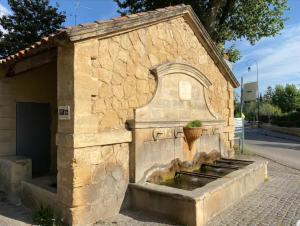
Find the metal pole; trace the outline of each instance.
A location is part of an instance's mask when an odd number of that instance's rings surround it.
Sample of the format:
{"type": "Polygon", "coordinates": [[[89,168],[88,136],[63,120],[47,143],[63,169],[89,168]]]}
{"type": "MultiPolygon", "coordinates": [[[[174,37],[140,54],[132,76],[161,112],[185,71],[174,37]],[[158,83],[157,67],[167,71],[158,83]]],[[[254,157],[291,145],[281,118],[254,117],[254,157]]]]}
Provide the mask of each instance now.
{"type": "Polygon", "coordinates": [[[257,124],[259,120],[259,106],[260,108],[259,103],[259,84],[258,86],[259,78],[259,73],[258,64],[257,60],[253,59],[249,59],[247,62],[248,66],[249,66],[248,71],[251,67],[251,66],[250,62],[253,61],[254,61],[256,65],[257,81],[257,91],[256,95],[257,101],[256,103],[257,107],[257,115],[256,113],[257,120],[257,124]]]}
{"type": "Polygon", "coordinates": [[[244,96],[243,91],[244,93],[243,86],[243,75],[241,78],[241,98],[240,103],[241,101],[240,105],[241,104],[240,108],[242,121],[242,136],[241,141],[242,139],[241,144],[242,142],[241,149],[241,153],[243,153],[244,149],[244,126],[243,111],[243,102],[244,104],[243,98],[244,100],[243,94],[244,96]]]}
{"type": "Polygon", "coordinates": [[[240,106],[240,112],[242,116],[243,110],[243,97],[244,99],[243,94],[243,75],[241,78],[241,91],[240,106]]]}
{"type": "Polygon", "coordinates": [[[259,125],[259,116],[260,102],[259,90],[259,86],[258,81],[259,83],[259,79],[258,74],[259,76],[258,67],[258,62],[255,60],[256,65],[257,69],[257,121],[258,125],[257,126],[259,125]]]}

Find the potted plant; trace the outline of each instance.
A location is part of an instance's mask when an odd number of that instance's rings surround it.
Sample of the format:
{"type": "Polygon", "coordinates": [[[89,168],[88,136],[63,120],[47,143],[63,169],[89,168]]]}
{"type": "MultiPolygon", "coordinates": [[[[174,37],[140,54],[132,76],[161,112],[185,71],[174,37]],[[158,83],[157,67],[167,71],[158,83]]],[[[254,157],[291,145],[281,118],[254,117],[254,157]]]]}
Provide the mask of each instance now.
{"type": "Polygon", "coordinates": [[[187,142],[189,146],[189,149],[192,150],[194,143],[202,134],[202,122],[199,120],[194,120],[190,122],[183,128],[183,131],[187,142]]]}

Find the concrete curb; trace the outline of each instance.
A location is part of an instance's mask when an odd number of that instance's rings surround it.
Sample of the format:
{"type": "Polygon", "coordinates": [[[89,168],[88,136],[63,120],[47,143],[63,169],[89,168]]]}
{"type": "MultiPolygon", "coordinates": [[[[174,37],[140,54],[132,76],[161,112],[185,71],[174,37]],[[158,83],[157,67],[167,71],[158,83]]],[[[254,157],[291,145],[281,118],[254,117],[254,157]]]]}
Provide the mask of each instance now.
{"type": "Polygon", "coordinates": [[[278,136],[282,135],[282,137],[278,137],[279,138],[281,138],[283,137],[285,139],[295,140],[300,142],[300,128],[293,128],[281,127],[270,125],[264,124],[262,124],[258,127],[265,130],[271,131],[275,133],[279,133],[279,135],[278,136]]]}
{"type": "Polygon", "coordinates": [[[262,134],[266,136],[268,136],[282,139],[289,140],[293,141],[300,142],[300,137],[297,137],[297,136],[284,133],[280,133],[280,132],[269,129],[265,127],[260,127],[259,129],[263,132],[262,134]]]}

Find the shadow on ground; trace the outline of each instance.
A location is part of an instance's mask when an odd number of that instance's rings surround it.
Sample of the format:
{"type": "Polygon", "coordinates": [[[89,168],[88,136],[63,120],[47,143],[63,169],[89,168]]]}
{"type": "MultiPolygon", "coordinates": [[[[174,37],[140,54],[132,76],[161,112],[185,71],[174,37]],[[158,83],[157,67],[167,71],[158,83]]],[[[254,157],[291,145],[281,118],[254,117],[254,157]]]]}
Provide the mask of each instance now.
{"type": "Polygon", "coordinates": [[[31,225],[33,224],[32,219],[32,211],[29,209],[21,205],[16,205],[12,204],[5,199],[3,194],[2,193],[2,197],[0,200],[0,225],[3,226],[9,225],[10,226],[20,226],[31,225]]]}

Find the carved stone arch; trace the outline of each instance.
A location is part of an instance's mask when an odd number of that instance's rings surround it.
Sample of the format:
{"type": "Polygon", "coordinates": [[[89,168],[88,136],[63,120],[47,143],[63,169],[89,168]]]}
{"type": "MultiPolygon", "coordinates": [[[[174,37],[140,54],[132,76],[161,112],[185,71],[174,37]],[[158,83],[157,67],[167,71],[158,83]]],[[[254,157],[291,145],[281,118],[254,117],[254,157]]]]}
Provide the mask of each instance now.
{"type": "Polygon", "coordinates": [[[181,63],[166,63],[151,69],[151,73],[156,77],[157,85],[154,96],[149,103],[139,108],[135,109],[135,123],[143,123],[172,124],[177,123],[177,125],[183,125],[187,122],[195,119],[199,119],[206,123],[210,124],[218,121],[218,117],[214,112],[208,100],[208,89],[212,84],[208,78],[196,68],[190,65],[181,63]]]}
{"type": "Polygon", "coordinates": [[[207,88],[212,85],[212,84],[206,76],[202,74],[199,70],[192,66],[187,64],[179,63],[167,63],[158,66],[152,69],[151,70],[152,74],[154,74],[157,78],[168,75],[175,74],[179,73],[188,75],[188,76],[192,77],[202,84],[205,88],[207,88]]]}

